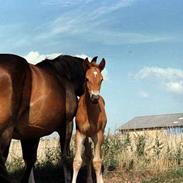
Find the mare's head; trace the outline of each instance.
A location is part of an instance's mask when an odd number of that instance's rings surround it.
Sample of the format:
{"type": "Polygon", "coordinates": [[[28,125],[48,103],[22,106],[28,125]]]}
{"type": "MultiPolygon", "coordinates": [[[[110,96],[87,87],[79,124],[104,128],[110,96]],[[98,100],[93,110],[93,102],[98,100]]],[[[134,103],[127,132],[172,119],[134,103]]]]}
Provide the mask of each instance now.
{"type": "Polygon", "coordinates": [[[97,57],[94,57],[90,63],[88,60],[88,58],[86,58],[84,62],[86,70],[85,79],[85,88],[86,92],[88,92],[90,99],[92,103],[97,103],[99,98],[101,85],[103,80],[103,78],[102,73],[101,73],[105,66],[105,62],[104,58],[98,65],[96,62],[97,57]]]}

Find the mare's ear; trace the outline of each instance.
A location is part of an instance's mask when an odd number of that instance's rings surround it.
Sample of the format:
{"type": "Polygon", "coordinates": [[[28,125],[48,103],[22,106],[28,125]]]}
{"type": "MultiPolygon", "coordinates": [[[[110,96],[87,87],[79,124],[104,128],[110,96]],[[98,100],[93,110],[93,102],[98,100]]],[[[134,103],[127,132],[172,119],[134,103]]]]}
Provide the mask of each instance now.
{"type": "Polygon", "coordinates": [[[96,63],[98,56],[96,56],[92,59],[91,63],[96,63]]]}
{"type": "Polygon", "coordinates": [[[89,67],[90,65],[89,59],[88,61],[88,57],[84,60],[83,64],[85,72],[89,67]]]}
{"type": "Polygon", "coordinates": [[[104,58],[103,58],[99,65],[99,68],[102,72],[103,68],[104,70],[105,64],[106,63],[104,58]]]}

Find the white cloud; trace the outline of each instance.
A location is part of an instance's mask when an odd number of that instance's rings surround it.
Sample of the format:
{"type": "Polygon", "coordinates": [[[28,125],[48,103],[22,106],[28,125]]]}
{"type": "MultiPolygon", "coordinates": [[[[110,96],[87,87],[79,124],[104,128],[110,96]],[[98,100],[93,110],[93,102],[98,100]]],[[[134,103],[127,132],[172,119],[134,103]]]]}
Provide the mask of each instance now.
{"type": "Polygon", "coordinates": [[[179,69],[171,68],[151,67],[145,67],[139,71],[135,76],[136,79],[153,79],[157,81],[159,83],[168,91],[175,94],[183,94],[183,70],[179,69]]]}
{"type": "Polygon", "coordinates": [[[35,64],[41,61],[42,61],[47,58],[50,59],[56,58],[57,56],[61,55],[61,53],[57,53],[45,54],[41,54],[37,51],[32,51],[30,52],[26,55],[23,57],[30,63],[35,64]]]}
{"type": "MultiPolygon", "coordinates": [[[[136,0],[116,0],[109,2],[99,2],[97,6],[91,6],[92,10],[90,10],[90,6],[86,8],[89,11],[83,11],[83,9],[77,8],[67,12],[58,17],[54,20],[48,24],[47,33],[43,33],[42,35],[39,35],[39,38],[47,38],[51,36],[55,36],[58,35],[62,36],[66,34],[68,37],[68,34],[73,35],[78,35],[82,36],[82,38],[93,42],[97,42],[110,45],[133,44],[143,43],[160,42],[170,41],[170,40],[174,39],[173,37],[164,35],[160,35],[146,34],[138,32],[120,32],[108,29],[109,30],[104,30],[102,24],[100,17],[109,14],[125,7],[133,5],[136,0]]],[[[57,0],[53,0],[54,3],[57,0]]],[[[81,3],[79,0],[77,3],[81,3]]],[[[71,0],[67,2],[72,2],[71,0]]]]}
{"type": "Polygon", "coordinates": [[[144,79],[150,77],[154,77],[158,78],[171,80],[174,79],[183,79],[183,70],[173,68],[169,68],[153,67],[145,67],[139,71],[135,76],[137,78],[144,79]]]}
{"type": "Polygon", "coordinates": [[[60,46],[60,39],[63,43],[66,39],[68,43],[68,41],[72,41],[72,38],[87,42],[93,42],[98,44],[111,45],[133,44],[146,43],[162,42],[171,41],[179,41],[182,39],[174,40],[177,36],[162,34],[153,34],[141,32],[135,32],[131,31],[127,32],[123,31],[118,31],[109,23],[117,20],[114,18],[116,17],[111,14],[117,11],[122,11],[126,7],[134,5],[137,0],[119,0],[99,1],[95,2],[94,0],[65,0],[67,1],[59,0],[46,0],[44,1],[40,1],[41,4],[46,6],[47,5],[64,6],[63,11],[61,8],[61,13],[57,13],[56,12],[57,16],[50,17],[48,21],[42,22],[39,26],[35,26],[29,25],[31,27],[27,33],[25,27],[28,22],[21,22],[13,24],[8,24],[0,25],[0,40],[4,43],[0,45],[1,52],[17,52],[17,49],[30,48],[34,46],[36,50],[40,44],[47,44],[47,46],[60,46]],[[72,6],[72,8],[65,7],[66,6],[72,6]],[[68,10],[65,12],[65,8],[68,10]]]}
{"type": "MultiPolygon", "coordinates": [[[[44,54],[40,53],[37,51],[31,51],[26,55],[23,57],[29,62],[33,64],[35,64],[41,61],[42,61],[47,58],[49,59],[53,59],[62,54],[61,52],[59,53],[44,54]]],[[[92,58],[85,54],[78,54],[80,55],[76,55],[74,56],[79,57],[84,59],[88,57],[89,60],[93,59],[92,58]]]]}
{"type": "Polygon", "coordinates": [[[167,90],[176,94],[183,94],[183,81],[178,81],[176,82],[167,82],[166,84],[167,90]]]}
{"type": "Polygon", "coordinates": [[[43,5],[53,6],[57,6],[59,5],[63,7],[74,6],[82,3],[86,3],[86,4],[90,2],[90,1],[94,1],[92,0],[63,0],[65,1],[61,0],[45,0],[40,3],[43,5]]]}
{"type": "Polygon", "coordinates": [[[147,33],[133,32],[120,32],[108,29],[109,30],[103,30],[100,25],[100,21],[99,20],[95,21],[93,16],[92,15],[92,19],[86,15],[81,15],[78,17],[62,16],[58,18],[50,25],[50,29],[49,34],[42,35],[39,37],[46,38],[49,36],[62,35],[66,33],[68,36],[68,34],[73,35],[82,35],[82,38],[92,42],[97,42],[102,43],[108,45],[113,45],[132,44],[141,44],[148,43],[165,42],[174,41],[175,37],[174,36],[162,35],[151,34],[147,33]],[[88,24],[88,22],[92,22],[90,21],[94,21],[90,24],[88,24]],[[90,36],[87,35],[89,34],[90,36]]]}
{"type": "Polygon", "coordinates": [[[119,0],[121,1],[117,0],[119,1],[113,1],[113,3],[109,5],[108,3],[104,4],[105,5],[100,6],[93,11],[91,15],[92,19],[96,19],[103,15],[111,13],[118,10],[119,9],[130,6],[135,0],[119,0]]]}
{"type": "Polygon", "coordinates": [[[105,23],[109,20],[104,17],[109,15],[116,11],[120,10],[126,7],[131,6],[137,1],[135,0],[121,0],[105,1],[101,1],[97,2],[97,7],[93,0],[86,1],[91,4],[85,6],[86,11],[83,11],[83,7],[84,3],[83,0],[79,0],[75,1],[71,0],[64,1],[64,3],[60,0],[47,0],[47,2],[52,3],[74,4],[78,4],[83,6],[79,6],[76,8],[71,8],[71,11],[63,12],[61,16],[59,16],[54,20],[48,23],[46,29],[47,31],[36,37],[43,39],[47,39],[58,35],[62,37],[70,35],[71,36],[77,36],[81,38],[90,42],[96,42],[101,44],[111,45],[134,44],[150,43],[161,42],[174,41],[175,37],[174,36],[155,34],[136,32],[126,32],[116,31],[111,28],[104,29],[105,23]]]}

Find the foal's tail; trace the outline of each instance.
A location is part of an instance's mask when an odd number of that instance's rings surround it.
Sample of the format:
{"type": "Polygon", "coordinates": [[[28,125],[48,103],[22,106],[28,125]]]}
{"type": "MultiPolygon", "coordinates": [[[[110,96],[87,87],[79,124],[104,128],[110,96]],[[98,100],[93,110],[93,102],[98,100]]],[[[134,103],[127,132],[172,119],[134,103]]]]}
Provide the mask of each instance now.
{"type": "Polygon", "coordinates": [[[88,137],[86,137],[84,144],[85,148],[85,152],[84,156],[86,164],[87,178],[86,182],[94,182],[92,181],[96,182],[96,178],[95,173],[93,166],[92,160],[93,160],[92,145],[92,143],[90,142],[88,137]]]}
{"type": "Polygon", "coordinates": [[[88,162],[93,159],[93,155],[91,146],[91,142],[90,142],[88,137],[86,137],[84,144],[85,149],[85,153],[86,163],[90,163],[88,162]]]}

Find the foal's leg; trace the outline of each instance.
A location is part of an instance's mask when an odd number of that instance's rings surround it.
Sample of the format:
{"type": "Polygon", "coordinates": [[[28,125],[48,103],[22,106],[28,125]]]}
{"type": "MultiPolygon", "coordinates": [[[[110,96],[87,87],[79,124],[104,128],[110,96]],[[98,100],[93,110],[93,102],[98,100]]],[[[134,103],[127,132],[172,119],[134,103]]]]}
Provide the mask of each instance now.
{"type": "Polygon", "coordinates": [[[72,183],[76,183],[78,173],[81,167],[82,163],[82,159],[81,157],[83,146],[84,141],[86,137],[85,135],[81,133],[77,130],[76,133],[76,152],[73,164],[73,174],[72,183]]]}
{"type": "Polygon", "coordinates": [[[102,152],[101,151],[101,147],[103,143],[104,137],[104,135],[102,131],[99,131],[93,139],[94,143],[94,151],[93,166],[95,170],[96,175],[97,183],[103,183],[102,172],[102,160],[101,156],[102,152]]]}
{"type": "Polygon", "coordinates": [[[70,183],[71,181],[71,173],[70,169],[66,168],[68,167],[68,162],[70,159],[70,143],[72,135],[73,125],[73,121],[71,121],[67,123],[66,122],[65,127],[64,127],[59,131],[58,132],[60,136],[60,143],[62,155],[62,160],[61,158],[63,165],[64,171],[64,175],[65,183],[70,183]]]}
{"type": "Polygon", "coordinates": [[[25,164],[25,172],[21,181],[23,183],[35,183],[33,172],[33,167],[37,157],[37,150],[39,142],[39,138],[35,138],[37,139],[25,140],[21,140],[21,144],[22,148],[23,157],[25,164]]]}

